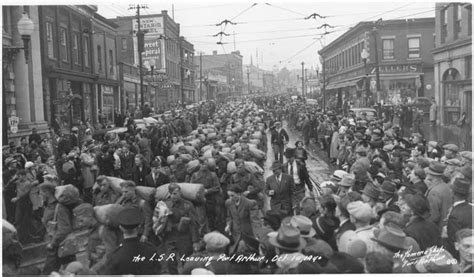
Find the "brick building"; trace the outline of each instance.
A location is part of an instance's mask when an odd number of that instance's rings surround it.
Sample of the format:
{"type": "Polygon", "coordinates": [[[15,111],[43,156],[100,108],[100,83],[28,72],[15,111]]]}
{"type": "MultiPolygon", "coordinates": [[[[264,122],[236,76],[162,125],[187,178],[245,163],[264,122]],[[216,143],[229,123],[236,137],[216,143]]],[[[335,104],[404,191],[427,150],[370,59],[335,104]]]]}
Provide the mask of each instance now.
{"type": "Polygon", "coordinates": [[[326,98],[329,102],[341,107],[343,101],[348,100],[356,106],[367,106],[378,102],[396,104],[409,101],[416,97],[429,97],[434,95],[433,59],[431,51],[434,47],[434,18],[420,18],[416,19],[390,20],[377,23],[371,22],[361,22],[336,39],[318,52],[320,56],[326,83],[326,98]],[[376,77],[376,68],[375,57],[377,51],[378,57],[378,63],[380,75],[380,90],[377,94],[376,77]],[[362,58],[361,54],[364,49],[368,52],[367,65],[362,58]],[[375,43],[378,47],[375,52],[375,43]],[[367,91],[366,86],[371,86],[367,91]]]}

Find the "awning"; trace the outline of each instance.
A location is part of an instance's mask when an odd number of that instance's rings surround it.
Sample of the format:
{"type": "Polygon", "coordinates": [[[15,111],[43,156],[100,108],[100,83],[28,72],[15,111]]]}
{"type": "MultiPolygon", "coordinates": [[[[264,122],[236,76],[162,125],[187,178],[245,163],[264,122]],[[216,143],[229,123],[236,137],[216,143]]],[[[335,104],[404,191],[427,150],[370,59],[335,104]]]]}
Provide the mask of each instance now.
{"type": "Polygon", "coordinates": [[[360,79],[359,77],[358,79],[346,81],[336,83],[332,83],[326,86],[326,90],[341,88],[346,87],[357,86],[357,82],[361,80],[360,79]]]}

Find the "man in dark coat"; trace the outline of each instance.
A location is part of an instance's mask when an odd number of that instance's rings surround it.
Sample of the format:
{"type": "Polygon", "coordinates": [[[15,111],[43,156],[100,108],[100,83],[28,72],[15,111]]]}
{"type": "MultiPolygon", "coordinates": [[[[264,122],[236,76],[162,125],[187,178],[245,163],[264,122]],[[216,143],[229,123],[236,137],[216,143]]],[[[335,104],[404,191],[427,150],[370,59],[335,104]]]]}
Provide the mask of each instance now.
{"type": "Polygon", "coordinates": [[[282,165],[279,161],[275,161],[272,165],[271,170],[275,173],[267,178],[266,181],[265,193],[271,198],[270,205],[272,210],[279,210],[284,211],[287,215],[292,215],[295,207],[298,203],[296,201],[296,196],[294,182],[293,178],[287,174],[282,173],[282,165]]]}
{"type": "Polygon", "coordinates": [[[225,231],[229,234],[231,234],[235,243],[244,235],[254,238],[256,238],[257,232],[260,227],[260,212],[256,200],[251,200],[242,195],[243,191],[238,184],[233,184],[229,186],[228,191],[229,199],[226,200],[225,205],[227,212],[226,226],[225,231]]]}
{"type": "Polygon", "coordinates": [[[260,208],[263,208],[263,197],[259,197],[263,189],[264,185],[263,179],[261,180],[254,174],[250,173],[245,167],[244,161],[240,159],[236,159],[235,164],[237,168],[237,172],[232,175],[230,179],[230,184],[238,184],[241,188],[245,197],[252,200],[256,200],[260,208]]]}
{"type": "Polygon", "coordinates": [[[295,198],[296,200],[295,205],[301,202],[305,195],[305,184],[310,192],[312,189],[307,169],[304,163],[299,160],[295,160],[295,153],[293,148],[292,151],[288,148],[285,154],[288,160],[287,163],[283,164],[282,170],[284,174],[287,174],[293,178],[295,189],[295,198]]]}
{"type": "Polygon", "coordinates": [[[455,258],[459,259],[459,253],[455,249],[456,236],[456,232],[464,228],[472,228],[472,216],[473,204],[468,202],[469,192],[471,186],[471,182],[466,179],[457,178],[453,184],[453,204],[448,213],[446,230],[447,232],[447,238],[445,242],[445,247],[455,258]]]}
{"type": "Polygon", "coordinates": [[[289,137],[286,131],[286,130],[281,127],[281,122],[278,121],[274,123],[275,129],[272,130],[271,135],[271,141],[273,150],[275,157],[275,161],[279,160],[282,164],[283,162],[283,158],[284,148],[287,143],[288,143],[289,139],[289,137]]]}
{"type": "Polygon", "coordinates": [[[150,168],[146,163],[144,156],[138,153],[135,157],[135,164],[133,170],[133,180],[137,186],[144,186],[145,181],[145,177],[150,174],[150,168]]]}
{"type": "Polygon", "coordinates": [[[146,176],[144,180],[144,186],[151,187],[158,187],[162,185],[170,183],[170,179],[167,175],[160,171],[161,166],[159,162],[155,160],[151,164],[151,173],[146,176]]]}
{"type": "Polygon", "coordinates": [[[135,154],[134,153],[130,151],[130,148],[128,144],[124,144],[122,148],[122,152],[120,155],[121,168],[120,175],[121,173],[121,178],[127,180],[133,180],[135,154]]]}
{"type": "Polygon", "coordinates": [[[160,274],[161,268],[159,262],[154,260],[155,248],[152,244],[145,242],[140,242],[138,236],[138,226],[143,222],[143,216],[139,209],[133,207],[129,207],[120,212],[118,216],[120,227],[123,233],[124,241],[113,253],[107,263],[107,267],[104,274],[117,275],[155,275],[160,274]]]}

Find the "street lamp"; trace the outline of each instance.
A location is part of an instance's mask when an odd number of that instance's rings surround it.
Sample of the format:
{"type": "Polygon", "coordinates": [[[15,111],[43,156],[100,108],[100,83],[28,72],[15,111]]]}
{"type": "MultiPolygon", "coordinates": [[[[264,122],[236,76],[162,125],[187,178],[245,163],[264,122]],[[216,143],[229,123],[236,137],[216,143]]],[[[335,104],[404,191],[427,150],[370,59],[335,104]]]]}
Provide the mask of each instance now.
{"type": "Polygon", "coordinates": [[[17,25],[19,34],[20,34],[23,41],[24,47],[25,63],[29,64],[28,63],[29,59],[30,38],[34,31],[34,24],[32,20],[31,20],[26,12],[24,12],[21,18],[18,22],[17,25]]]}
{"type": "Polygon", "coordinates": [[[368,78],[367,61],[368,57],[369,59],[369,54],[367,50],[364,48],[361,53],[361,57],[364,63],[364,67],[366,76],[365,84],[366,92],[366,102],[367,106],[368,104],[369,95],[370,91],[368,83],[368,78]]]}

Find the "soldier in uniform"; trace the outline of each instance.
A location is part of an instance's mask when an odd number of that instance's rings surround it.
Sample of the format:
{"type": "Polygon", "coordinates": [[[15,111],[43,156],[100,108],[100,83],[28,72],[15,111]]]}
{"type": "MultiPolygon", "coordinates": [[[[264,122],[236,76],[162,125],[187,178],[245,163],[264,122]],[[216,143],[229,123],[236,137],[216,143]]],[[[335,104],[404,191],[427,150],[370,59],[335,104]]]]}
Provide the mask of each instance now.
{"type": "Polygon", "coordinates": [[[168,186],[168,190],[170,194],[170,199],[166,200],[165,202],[171,213],[168,217],[163,235],[164,246],[166,249],[167,254],[166,265],[168,268],[168,274],[178,274],[178,259],[183,255],[190,256],[193,252],[193,250],[197,250],[200,248],[199,243],[198,226],[196,220],[197,218],[196,211],[192,203],[182,198],[181,193],[181,189],[179,185],[173,183],[168,186]]]}
{"type": "Polygon", "coordinates": [[[149,275],[160,274],[160,263],[151,259],[155,255],[155,250],[152,244],[145,242],[140,242],[138,235],[138,227],[144,220],[143,216],[139,209],[134,207],[128,207],[119,213],[118,218],[120,228],[123,233],[124,240],[112,254],[107,264],[107,268],[104,274],[119,275],[126,275],[130,274],[135,275],[149,275]]]}

